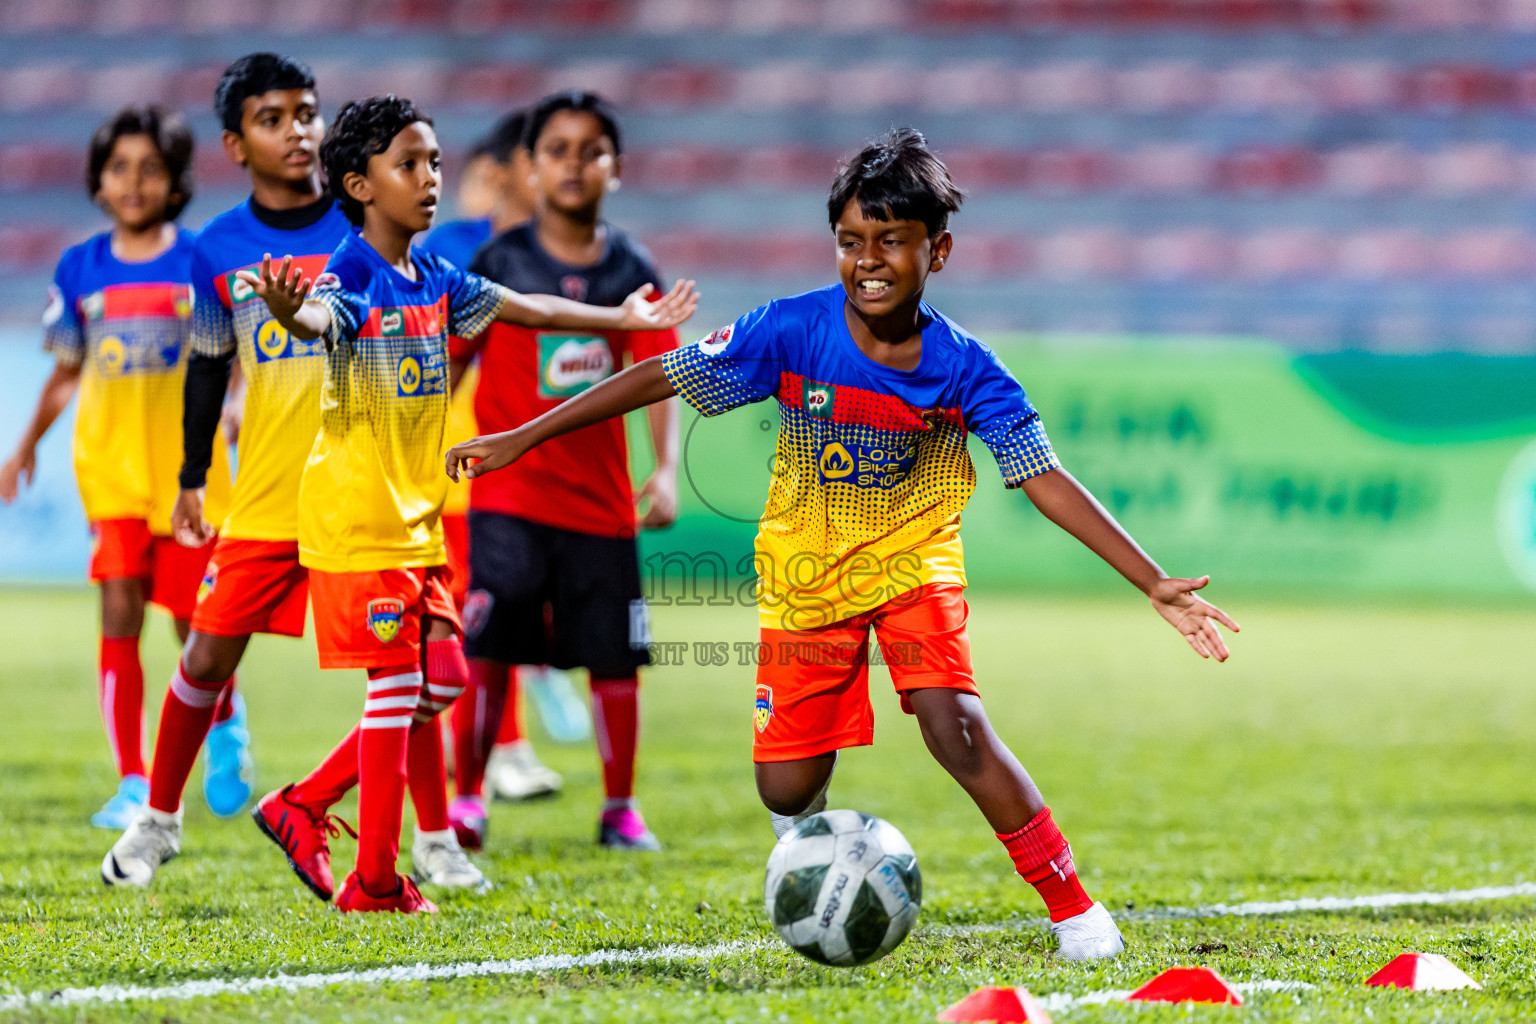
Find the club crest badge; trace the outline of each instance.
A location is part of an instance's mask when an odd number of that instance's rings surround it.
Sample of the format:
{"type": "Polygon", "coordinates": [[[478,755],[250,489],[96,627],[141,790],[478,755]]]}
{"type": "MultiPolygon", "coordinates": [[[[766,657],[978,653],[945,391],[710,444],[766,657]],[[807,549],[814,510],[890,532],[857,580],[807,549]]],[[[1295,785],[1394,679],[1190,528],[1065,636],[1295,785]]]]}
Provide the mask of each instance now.
{"type": "Polygon", "coordinates": [[[470,590],[465,599],[461,615],[466,636],[473,637],[478,636],[489,620],[494,604],[494,597],[489,591],[482,589],[470,590]]]}
{"type": "Polygon", "coordinates": [[[760,684],[756,686],[756,692],[754,712],[754,724],[759,733],[765,731],[774,713],[771,687],[760,684]]]}
{"type": "Polygon", "coordinates": [[[196,597],[196,603],[200,603],[215,591],[218,577],[218,565],[209,563],[199,585],[196,597]]]}
{"type": "Polygon", "coordinates": [[[395,598],[381,598],[369,601],[367,607],[367,624],[369,629],[381,643],[388,644],[398,635],[402,620],[404,609],[403,601],[395,598]]]}

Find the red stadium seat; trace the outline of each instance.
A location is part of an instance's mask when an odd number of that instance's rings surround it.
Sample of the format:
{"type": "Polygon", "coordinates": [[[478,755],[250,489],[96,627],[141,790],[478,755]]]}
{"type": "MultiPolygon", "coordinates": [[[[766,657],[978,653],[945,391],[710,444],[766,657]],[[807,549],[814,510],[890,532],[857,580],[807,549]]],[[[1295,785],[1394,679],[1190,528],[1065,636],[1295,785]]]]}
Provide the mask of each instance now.
{"type": "Polygon", "coordinates": [[[484,107],[503,112],[518,104],[532,102],[545,92],[545,71],[541,68],[528,65],[481,65],[452,70],[446,86],[448,102],[455,106],[484,107]]]}
{"type": "Polygon", "coordinates": [[[1205,228],[1191,228],[1157,233],[1133,242],[1134,268],[1138,276],[1147,280],[1168,281],[1220,278],[1231,268],[1232,244],[1216,231],[1205,228]]]}
{"type": "Polygon", "coordinates": [[[1100,64],[1090,61],[1060,61],[1024,68],[1014,73],[1014,86],[1020,108],[1029,112],[1042,113],[1065,112],[1101,108],[1109,104],[1114,94],[1115,81],[1100,64]]]}
{"type": "Polygon", "coordinates": [[[79,105],[88,96],[88,78],[77,65],[62,62],[50,63],[15,64],[6,70],[0,70],[0,111],[13,112],[66,108],[79,105]]]}
{"type": "Polygon", "coordinates": [[[546,70],[544,88],[548,91],[578,88],[597,92],[613,103],[624,105],[633,101],[636,75],[635,70],[628,62],[616,60],[592,60],[570,64],[546,70]]]}
{"type": "Polygon", "coordinates": [[[1308,227],[1264,231],[1241,239],[1236,244],[1233,266],[1238,274],[1251,279],[1266,280],[1326,274],[1333,268],[1335,241],[1316,228],[1308,227]]]}
{"type": "Polygon", "coordinates": [[[1528,234],[1518,228],[1497,228],[1493,229],[1471,229],[1456,233],[1436,246],[1433,255],[1436,269],[1451,276],[1483,278],[1496,277],[1519,279],[1527,277],[1533,268],[1533,240],[1528,234]]]}
{"type": "Polygon", "coordinates": [[[1209,102],[1211,85],[1210,76],[1206,70],[1190,61],[1159,61],[1139,65],[1119,72],[1114,77],[1115,103],[1123,110],[1138,113],[1164,113],[1200,107],[1209,102]]]}
{"type": "Polygon", "coordinates": [[[1217,166],[1218,180],[1226,190],[1241,193],[1271,193],[1297,190],[1314,183],[1320,176],[1320,162],[1317,155],[1308,150],[1267,146],[1254,146],[1237,149],[1221,158],[1217,166]]]}
{"type": "Polygon", "coordinates": [[[625,181],[643,189],[662,192],[690,190],[722,186],[734,182],[740,157],[732,151],[697,147],[678,146],[634,151],[627,155],[624,162],[625,181]]]}
{"type": "Polygon", "coordinates": [[[1356,61],[1336,64],[1319,68],[1316,73],[1317,93],[1323,103],[1335,109],[1354,110],[1382,109],[1396,105],[1402,101],[1405,91],[1404,77],[1400,69],[1384,61],[1356,61]]]}
{"type": "Polygon", "coordinates": [[[761,189],[822,189],[829,185],[837,169],[838,157],[832,153],[804,146],[767,146],[744,151],[736,163],[736,183],[743,187],[761,189]]]}
{"type": "Polygon", "coordinates": [[[1092,227],[1065,231],[1040,240],[1034,250],[1035,265],[1040,276],[1058,280],[1072,280],[1122,277],[1133,264],[1132,243],[1115,227],[1092,227]]]}
{"type": "Polygon", "coordinates": [[[83,190],[86,164],[85,147],[71,148],[51,143],[21,143],[0,147],[0,189],[11,190],[41,189],[66,183],[75,185],[83,190]]]}
{"type": "Polygon", "coordinates": [[[61,229],[48,225],[25,225],[0,226],[0,269],[27,271],[50,270],[66,246],[82,239],[86,232],[77,232],[81,237],[75,237],[61,229]]]}
{"type": "Polygon", "coordinates": [[[1422,173],[1421,188],[1429,194],[1446,196],[1513,191],[1520,182],[1521,169],[1509,149],[1501,143],[1484,143],[1452,147],[1426,154],[1421,159],[1422,173]]]}
{"type": "Polygon", "coordinates": [[[666,65],[643,69],[636,74],[631,102],[642,107],[658,110],[698,107],[721,103],[731,92],[727,76],[720,68],[696,65],[666,65]]]}
{"type": "Polygon", "coordinates": [[[1388,143],[1344,148],[1321,157],[1320,183],[1327,190],[1341,195],[1358,196],[1403,192],[1415,187],[1420,175],[1420,159],[1400,143],[1388,143]]]}
{"type": "Polygon", "coordinates": [[[155,63],[123,63],[101,68],[90,74],[88,102],[95,110],[105,113],[117,110],[126,104],[156,103],[167,104],[175,102],[173,69],[167,64],[155,63]]]}
{"type": "Polygon", "coordinates": [[[1175,143],[1148,146],[1122,154],[1117,158],[1117,177],[1121,186],[1131,191],[1155,194],[1183,194],[1200,192],[1212,186],[1216,181],[1215,158],[1196,145],[1175,143]]]}
{"type": "Polygon", "coordinates": [[[915,105],[921,99],[923,79],[896,63],[866,63],[845,67],[833,67],[825,73],[825,92],[822,101],[828,109],[841,112],[860,112],[915,105]]]}
{"type": "Polygon", "coordinates": [[[1336,272],[1347,280],[1376,281],[1410,278],[1424,273],[1431,266],[1431,243],[1419,230],[1408,228],[1390,228],[1351,235],[1339,240],[1336,252],[1336,272]]]}
{"type": "Polygon", "coordinates": [[[827,89],[821,67],[810,62],[790,60],[782,63],[768,63],[738,70],[729,80],[731,106],[747,110],[776,110],[818,106],[827,89]]]}
{"type": "Polygon", "coordinates": [[[1217,106],[1239,111],[1265,112],[1270,111],[1304,110],[1314,105],[1317,98],[1313,76],[1286,62],[1278,61],[1259,61],[1235,64],[1211,75],[1210,90],[1211,101],[1217,106]]]}
{"type": "Polygon", "coordinates": [[[941,111],[1008,108],[1014,104],[1016,97],[1016,77],[1010,70],[995,62],[977,62],[938,68],[928,72],[918,103],[925,109],[941,111]]]}

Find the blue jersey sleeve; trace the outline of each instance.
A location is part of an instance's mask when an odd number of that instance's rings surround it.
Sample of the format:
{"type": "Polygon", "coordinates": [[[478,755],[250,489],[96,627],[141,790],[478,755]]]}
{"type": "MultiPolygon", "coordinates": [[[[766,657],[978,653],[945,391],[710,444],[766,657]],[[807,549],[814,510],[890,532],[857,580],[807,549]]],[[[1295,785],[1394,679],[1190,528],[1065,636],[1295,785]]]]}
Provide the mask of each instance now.
{"type": "Polygon", "coordinates": [[[441,265],[447,278],[447,292],[449,299],[449,334],[467,340],[472,340],[484,331],[496,318],[506,303],[509,293],[506,288],[479,275],[461,270],[445,260],[441,265]]]}
{"type": "Polygon", "coordinates": [[[965,378],[961,409],[967,430],[981,439],[992,452],[1007,487],[1019,487],[1029,478],[1060,466],[1038,415],[1022,387],[994,352],[978,343],[965,378]]]}
{"type": "Polygon", "coordinates": [[[218,290],[216,276],[209,256],[201,240],[194,245],[190,263],[193,293],[193,312],[190,343],[190,349],[195,354],[215,358],[228,356],[236,351],[237,341],[231,312],[218,290]]]}
{"type": "Polygon", "coordinates": [[[78,312],[79,288],[77,264],[79,255],[72,249],[61,258],[49,290],[48,304],[43,315],[44,336],[43,349],[54,356],[59,365],[78,368],[83,362],[86,348],[84,335],[78,312]]]}
{"type": "Polygon", "coordinates": [[[775,303],[768,303],[694,344],[673,350],[664,356],[663,370],[677,394],[704,416],[714,416],[744,405],[764,400],[777,392],[783,363],[778,311],[775,303]]]}
{"type": "Polygon", "coordinates": [[[356,338],[367,321],[370,305],[364,290],[366,286],[353,267],[333,259],[316,279],[306,300],[320,303],[330,313],[330,322],[324,334],[329,348],[347,353],[353,350],[356,338]]]}

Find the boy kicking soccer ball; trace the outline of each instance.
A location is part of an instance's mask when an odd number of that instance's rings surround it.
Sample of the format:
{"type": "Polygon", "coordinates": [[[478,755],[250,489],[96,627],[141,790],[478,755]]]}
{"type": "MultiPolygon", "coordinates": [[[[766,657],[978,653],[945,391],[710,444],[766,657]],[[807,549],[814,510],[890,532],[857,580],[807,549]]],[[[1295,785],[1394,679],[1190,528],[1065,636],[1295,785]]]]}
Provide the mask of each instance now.
{"type": "Polygon", "coordinates": [[[823,808],[838,749],[872,743],[873,726],[867,688],[869,630],[876,632],[905,712],[916,716],[928,749],[974,800],[1021,873],[1044,897],[1064,959],[1115,957],[1124,945],[1107,910],[1083,892],[1070,849],[1035,784],[989,724],[971,670],[959,526],[961,512],[976,484],[965,435],[974,432],[992,450],[1007,486],[1021,488],[1042,513],[1072,534],[1133,583],[1202,657],[1228,657],[1217,623],[1238,629],[1226,615],[1195,594],[1209,579],[1170,579],[1061,466],[1023,389],[992,351],[922,300],[928,275],[943,268],[954,242],[945,225],[964,197],[920,134],[907,128],[865,148],[840,171],[828,199],[840,284],[769,303],[690,347],[637,364],[520,428],[458,444],[448,452],[448,474],[478,476],[509,464],[552,437],[678,394],[707,417],[775,396],[781,412],[774,477],[756,545],[761,641],[772,654],[759,668],[754,703],[756,781],[778,834],[823,808]]]}
{"type": "MultiPolygon", "coordinates": [[[[367,693],[361,723],[313,774],[281,794],[298,813],[321,813],[357,780],[359,791],[358,867],[341,886],[335,904],[346,911],[434,912],[436,907],[396,871],[409,731],[432,720],[463,691],[467,678],[459,618],[449,590],[440,518],[447,482],[437,468],[448,404],[447,337],[473,338],[494,321],[580,330],[660,330],[685,320],[697,303],[690,283],[681,282],[657,303],[647,302],[638,289],[620,308],[600,308],[552,297],[519,295],[410,245],[414,236],[430,227],[441,189],[440,153],[431,121],[405,100],[390,95],[344,105],[320,149],[321,163],[348,219],[361,230],[343,240],[314,284],[286,258],[277,269],[265,258],[258,273],[240,272],[292,338],[323,341],[327,354],[321,397],[321,425],[301,481],[298,524],[300,561],[308,567],[321,667],[368,669],[367,693]]],[[[304,880],[312,865],[289,861],[304,880]]],[[[281,827],[262,828],[281,845],[281,827]]]]}

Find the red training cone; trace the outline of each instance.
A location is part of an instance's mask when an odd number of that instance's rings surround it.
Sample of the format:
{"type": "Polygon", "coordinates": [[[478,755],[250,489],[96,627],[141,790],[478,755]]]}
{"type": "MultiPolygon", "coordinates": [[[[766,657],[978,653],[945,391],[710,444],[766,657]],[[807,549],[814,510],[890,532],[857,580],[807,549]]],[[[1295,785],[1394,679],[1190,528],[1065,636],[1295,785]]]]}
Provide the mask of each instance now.
{"type": "Polygon", "coordinates": [[[1051,1019],[1030,993],[1025,988],[983,987],[940,1013],[937,1020],[948,1022],[1023,1022],[1027,1024],[1052,1024],[1051,1019]]]}
{"type": "Polygon", "coordinates": [[[1227,982],[1209,968],[1170,968],[1124,998],[1128,1001],[1217,1003],[1242,1006],[1243,1000],[1227,982]]]}
{"type": "Polygon", "coordinates": [[[1395,987],[1413,990],[1451,990],[1468,988],[1481,989],[1481,985],[1441,954],[1405,953],[1395,958],[1370,977],[1365,984],[1380,987],[1395,987]]]}

